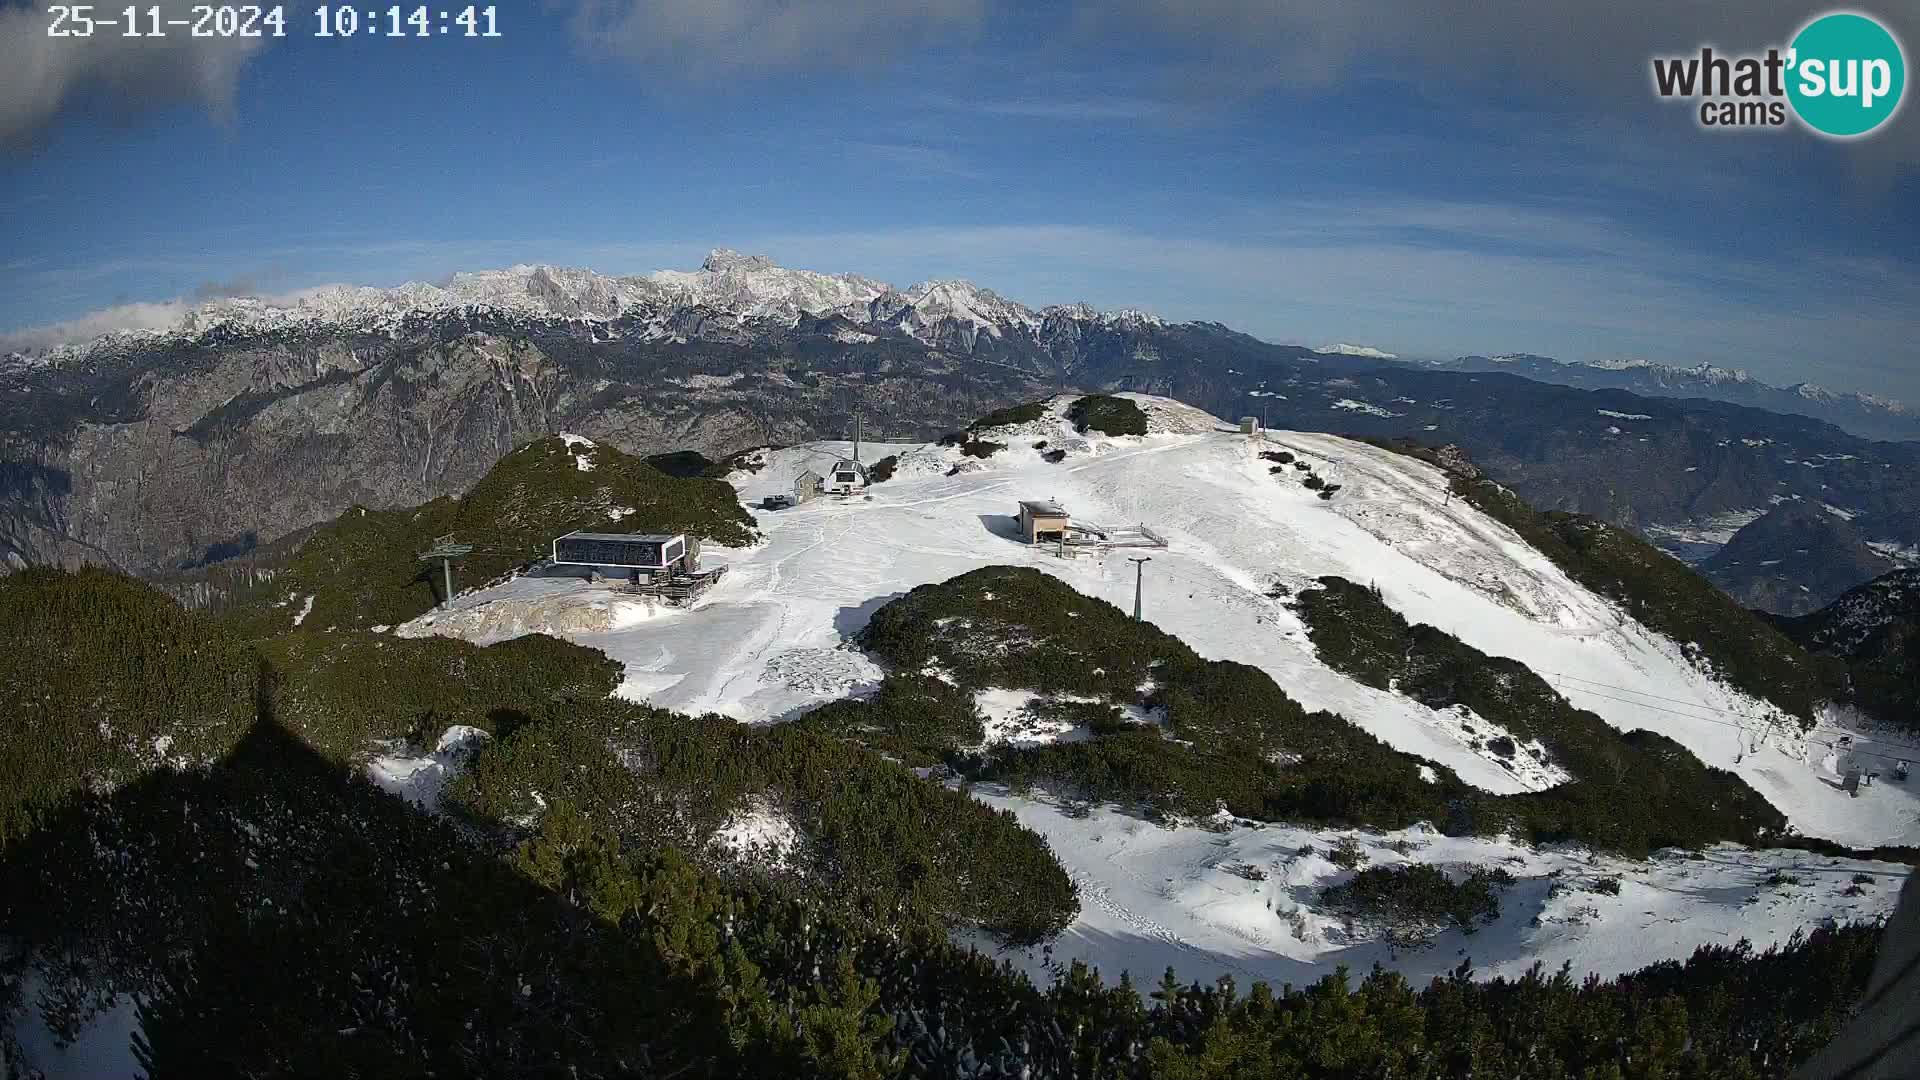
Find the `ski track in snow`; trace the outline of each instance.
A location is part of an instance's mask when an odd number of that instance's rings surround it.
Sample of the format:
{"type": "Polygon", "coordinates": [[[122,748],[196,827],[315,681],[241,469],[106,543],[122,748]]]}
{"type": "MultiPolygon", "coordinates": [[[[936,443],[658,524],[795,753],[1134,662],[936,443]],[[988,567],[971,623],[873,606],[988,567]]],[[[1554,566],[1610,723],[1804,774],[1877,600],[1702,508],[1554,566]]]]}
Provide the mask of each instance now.
{"type": "MultiPolygon", "coordinates": [[[[1558,782],[1552,768],[1514,770],[1462,740],[1459,717],[1359,683],[1320,663],[1302,623],[1270,587],[1296,592],[1328,574],[1375,586],[1404,618],[1441,627],[1482,651],[1522,661],[1575,703],[1622,729],[1647,728],[1678,740],[1709,764],[1739,773],[1805,832],[1856,845],[1920,842],[1920,802],[1910,787],[1882,782],[1848,799],[1793,723],[1688,664],[1679,645],[1651,632],[1578,585],[1506,527],[1446,494],[1445,477],[1426,463],[1332,436],[1282,431],[1251,439],[1178,404],[1130,395],[1151,411],[1158,434],[1127,438],[1075,434],[1058,416],[983,436],[1009,445],[982,466],[947,477],[950,466],[979,464],[950,448],[865,443],[863,457],[901,456],[895,477],[854,498],[823,497],[793,509],[753,513],[766,540],[748,549],[706,548],[705,565],[727,564],[730,573],[693,609],[583,632],[558,619],[567,638],[604,651],[626,667],[620,695],[671,709],[766,724],[873,687],[879,669],[861,666],[849,643],[875,609],[912,588],[994,563],[1032,566],[1130,611],[1135,576],[1123,553],[1064,561],[1014,538],[1016,500],[1057,497],[1077,519],[1115,525],[1144,522],[1171,541],[1146,568],[1145,617],[1207,657],[1259,666],[1306,708],[1335,711],[1396,747],[1446,765],[1475,786],[1509,794],[1558,782]],[[1273,476],[1259,451],[1286,448],[1342,491],[1320,501],[1291,468],[1273,476]],[[1066,462],[1049,465],[1031,445],[1040,439],[1070,450],[1066,462]]],[[[1731,877],[1702,892],[1700,862],[1619,869],[1645,909],[1616,897],[1588,897],[1600,914],[1567,921],[1567,904],[1526,901],[1550,928],[1510,927],[1393,960],[1383,944],[1328,945],[1346,935],[1311,912],[1303,883],[1274,898],[1274,910],[1221,900],[1249,881],[1229,875],[1197,892],[1183,885],[1196,870],[1145,869],[1045,802],[985,796],[1043,834],[1084,890],[1084,914],[1053,951],[1155,975],[1169,962],[1188,977],[1251,973],[1298,984],[1345,962],[1360,970],[1377,958],[1417,975],[1452,968],[1464,946],[1484,971],[1518,972],[1534,960],[1573,960],[1576,970],[1622,971],[1743,934],[1770,942],[1825,916],[1872,917],[1889,909],[1905,867],[1873,870],[1883,887],[1843,901],[1836,890],[1748,904],[1753,874],[1822,861],[1804,853],[1719,849],[1707,858],[1731,877]],[[1298,909],[1313,940],[1309,949],[1275,913],[1298,909]]],[[[428,614],[398,632],[452,634],[483,623],[470,609],[534,603],[603,603],[607,590],[575,580],[528,577],[457,598],[452,615],[428,614]]],[[[843,441],[770,451],[764,469],[731,477],[745,504],[788,490],[800,471],[851,450],[843,441]]],[[[1586,858],[1485,841],[1421,839],[1465,861],[1517,858],[1542,868],[1586,858]]],[[[1275,840],[1308,833],[1274,827],[1232,832],[1228,842],[1259,867],[1290,864],[1275,840]]],[[[1198,828],[1144,829],[1182,850],[1180,867],[1203,866],[1217,835],[1198,828]]],[[[1546,886],[1522,883],[1513,896],[1544,896],[1546,886]]]]}

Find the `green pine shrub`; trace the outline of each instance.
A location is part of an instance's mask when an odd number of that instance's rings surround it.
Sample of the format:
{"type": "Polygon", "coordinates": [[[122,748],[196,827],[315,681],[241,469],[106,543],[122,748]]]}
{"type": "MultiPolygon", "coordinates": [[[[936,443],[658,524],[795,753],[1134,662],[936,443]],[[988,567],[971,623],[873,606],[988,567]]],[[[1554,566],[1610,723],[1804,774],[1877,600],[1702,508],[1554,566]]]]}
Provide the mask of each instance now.
{"type": "Polygon", "coordinates": [[[1046,415],[1049,405],[1048,400],[1040,400],[999,409],[982,416],[968,425],[968,432],[998,427],[1025,424],[1040,420],[1046,415]]]}
{"type": "Polygon", "coordinates": [[[1148,434],[1147,416],[1133,400],[1107,395],[1088,395],[1075,400],[1069,407],[1067,415],[1077,431],[1085,433],[1091,430],[1114,436],[1148,434]]]}
{"type": "Polygon", "coordinates": [[[277,579],[274,603],[256,603],[235,619],[260,637],[290,629],[309,595],[314,605],[298,626],[322,630],[397,625],[426,612],[445,597],[441,565],[416,557],[443,534],[476,549],[452,562],[456,590],[474,587],[548,555],[552,539],[571,530],[677,532],[722,544],[744,545],[756,537],[732,487],[716,477],[674,477],[604,444],[589,451],[553,436],[526,444],[503,457],[481,481],[459,499],[444,498],[410,509],[377,511],[355,506],[303,543],[277,579]]]}
{"type": "Polygon", "coordinates": [[[1470,934],[1484,924],[1498,920],[1500,892],[1515,883],[1511,874],[1499,867],[1469,867],[1458,881],[1442,867],[1422,863],[1364,868],[1346,882],[1322,890],[1322,901],[1331,909],[1361,922],[1380,925],[1396,941],[1408,943],[1429,939],[1437,929],[1449,925],[1470,934]]]}
{"type": "Polygon", "coordinates": [[[208,614],[186,611],[163,595],[131,579],[95,568],[73,572],[35,567],[0,578],[0,788],[0,849],[24,835],[42,818],[84,791],[116,789],[161,766],[201,767],[225,756],[254,723],[262,679],[261,662],[248,643],[208,614]]]}
{"type": "Polygon", "coordinates": [[[1543,791],[1495,798],[1476,795],[1473,812],[1477,831],[1511,828],[1535,841],[1578,840],[1609,849],[1643,854],[1667,846],[1693,847],[1722,840],[1754,844],[1785,834],[1785,817],[1735,774],[1706,765],[1674,741],[1647,731],[1620,732],[1594,713],[1574,707],[1544,680],[1516,660],[1489,656],[1431,625],[1409,626],[1376,590],[1333,576],[1294,598],[1322,661],[1376,689],[1392,688],[1436,710],[1462,706],[1509,733],[1489,741],[1488,749],[1508,759],[1520,750],[1514,740],[1539,741],[1549,760],[1573,775],[1573,782],[1543,791]]]}

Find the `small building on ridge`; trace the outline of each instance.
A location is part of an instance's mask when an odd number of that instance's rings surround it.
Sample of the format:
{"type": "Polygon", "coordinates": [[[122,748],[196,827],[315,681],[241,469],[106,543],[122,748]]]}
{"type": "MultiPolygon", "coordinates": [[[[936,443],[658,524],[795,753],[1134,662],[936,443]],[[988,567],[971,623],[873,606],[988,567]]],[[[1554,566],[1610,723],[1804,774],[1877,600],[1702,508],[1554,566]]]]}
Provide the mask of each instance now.
{"type": "Polygon", "coordinates": [[[1050,501],[1024,500],[1018,504],[1018,519],[1020,532],[1028,543],[1059,542],[1063,540],[1069,527],[1070,519],[1068,512],[1056,503],[1050,501]]]}

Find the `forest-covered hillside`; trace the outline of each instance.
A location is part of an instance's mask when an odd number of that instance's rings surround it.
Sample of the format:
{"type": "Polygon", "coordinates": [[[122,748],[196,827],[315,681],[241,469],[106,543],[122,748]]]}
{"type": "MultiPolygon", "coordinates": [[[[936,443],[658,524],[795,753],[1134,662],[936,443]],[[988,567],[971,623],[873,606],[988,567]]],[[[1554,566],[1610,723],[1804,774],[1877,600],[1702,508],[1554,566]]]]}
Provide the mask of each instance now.
{"type": "MultiPolygon", "coordinates": [[[[997,820],[904,771],[796,731],[761,748],[736,725],[613,708],[582,724],[568,695],[591,692],[595,660],[533,641],[487,662],[524,669],[519,679],[483,675],[476,690],[435,674],[450,652],[407,661],[415,696],[367,729],[394,733],[430,715],[467,721],[493,714],[495,735],[440,815],[381,791],[301,737],[321,712],[352,709],[378,695],[347,677],[358,664],[391,664],[376,651],[317,659],[276,647],[195,698],[157,695],[132,708],[147,730],[185,737],[197,716],[228,716],[240,733],[202,763],[161,762],[65,793],[0,849],[0,929],[12,946],[0,973],[0,1059],[21,1063],[23,1025],[39,1026],[35,1040],[85,1034],[102,1013],[133,1011],[128,1061],[150,1075],[459,1075],[949,1077],[1446,1076],[1531,1070],[1774,1076],[1829,1037],[1862,989],[1877,937],[1873,927],[1825,930],[1765,955],[1723,947],[1607,983],[1550,974],[1479,982],[1462,972],[1421,989],[1386,971],[1283,990],[1165,983],[1143,997],[1131,981],[1076,968],[1046,989],[947,941],[942,896],[1003,897],[1007,909],[1036,909],[986,848],[997,820]],[[658,831],[695,825],[702,809],[768,782],[832,841],[791,877],[736,872],[658,831]],[[919,838],[936,845],[912,865],[879,863],[919,838]],[[876,899],[864,908],[830,898],[845,888],[876,899]],[[535,796],[545,804],[535,823],[515,822],[535,796]]],[[[31,592],[40,634],[67,633],[65,648],[45,653],[46,687],[107,675],[123,640],[147,643],[121,675],[249,655],[244,640],[122,578],[44,573],[6,582],[9,619],[31,592]]],[[[19,717],[30,696],[8,681],[8,717],[19,717]]]]}
{"type": "MultiPolygon", "coordinates": [[[[523,447],[466,496],[406,511],[348,512],[220,610],[189,610],[149,586],[106,572],[33,571],[0,580],[0,940],[0,1062],[24,1070],[28,1046],[127,1030],[126,1063],[151,1075],[1059,1077],[1590,1075],[1778,1076],[1829,1038],[1859,997],[1878,940],[1875,926],[1828,927],[1762,953],[1731,944],[1608,981],[1548,973],[1479,980],[1467,965],[1423,988],[1390,971],[1342,972],[1303,987],[1203,985],[1068,964],[1043,984],[956,941],[1047,947],[1089,900],[1044,839],[968,788],[1041,792],[1067,809],[1110,803],[1166,826],[1218,817],[1382,829],[1429,821],[1452,833],[1512,832],[1638,856],[1660,845],[1775,838],[1782,820],[1748,788],[1658,737],[1621,733],[1569,705],[1524,668],[1402,619],[1369,590],[1332,578],[1296,599],[1325,658],[1360,681],[1471,709],[1548,754],[1574,780],[1540,792],[1494,796],[1326,711],[1305,709],[1261,668],[1205,658],[1181,640],[1029,567],[989,566],[899,595],[871,611],[857,641],[888,672],[878,686],[773,726],[671,712],[615,697],[622,666],[595,650],[536,634],[488,645],[375,631],[436,599],[412,552],[445,531],[485,549],[455,571],[470,583],[520,567],[551,534],[606,518],[744,544],[752,522],[709,469],[677,477],[575,439],[523,447]],[[1022,720],[1074,737],[1023,741],[981,702],[1018,694],[1022,720]]],[[[1364,918],[1449,920],[1471,929],[1499,907],[1501,872],[1370,869],[1326,893],[1364,918]]]]}

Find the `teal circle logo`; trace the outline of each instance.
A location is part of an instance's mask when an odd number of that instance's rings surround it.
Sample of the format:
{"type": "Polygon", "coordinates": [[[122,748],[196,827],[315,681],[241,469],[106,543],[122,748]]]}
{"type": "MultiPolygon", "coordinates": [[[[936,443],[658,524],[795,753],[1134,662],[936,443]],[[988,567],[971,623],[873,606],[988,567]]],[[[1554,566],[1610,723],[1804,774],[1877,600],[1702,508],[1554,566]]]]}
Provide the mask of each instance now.
{"type": "Polygon", "coordinates": [[[1813,130],[1832,137],[1849,138],[1872,132],[1892,117],[1900,105],[1905,85],[1905,58],[1898,41],[1882,24],[1864,15],[1842,12],[1824,15],[1807,24],[1792,41],[1789,54],[1788,97],[1797,116],[1813,130]]]}

